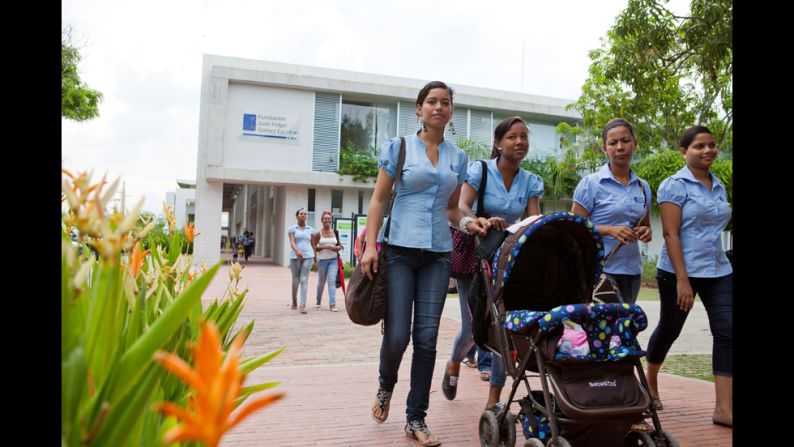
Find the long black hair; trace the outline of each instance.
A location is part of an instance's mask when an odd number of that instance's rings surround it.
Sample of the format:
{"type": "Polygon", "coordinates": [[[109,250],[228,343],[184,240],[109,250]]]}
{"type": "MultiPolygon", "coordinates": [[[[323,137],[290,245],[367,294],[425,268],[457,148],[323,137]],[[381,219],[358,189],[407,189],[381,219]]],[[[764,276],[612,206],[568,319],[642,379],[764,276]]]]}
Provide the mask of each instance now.
{"type": "Polygon", "coordinates": [[[497,140],[501,140],[507,132],[514,124],[519,122],[523,124],[528,128],[527,124],[520,116],[514,116],[503,119],[495,128],[494,131],[494,136],[492,150],[490,157],[492,159],[497,158],[500,152],[497,147],[497,140]]]}

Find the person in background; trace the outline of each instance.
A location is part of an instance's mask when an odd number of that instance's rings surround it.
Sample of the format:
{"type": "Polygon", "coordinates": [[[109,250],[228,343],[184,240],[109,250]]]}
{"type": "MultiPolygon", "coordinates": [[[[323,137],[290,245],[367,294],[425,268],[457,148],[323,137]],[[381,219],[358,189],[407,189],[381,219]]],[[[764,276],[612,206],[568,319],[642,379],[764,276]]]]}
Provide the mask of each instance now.
{"type": "Polygon", "coordinates": [[[316,308],[320,308],[324,284],[328,283],[329,305],[331,312],[337,312],[335,295],[336,289],[336,281],[338,273],[338,253],[342,248],[332,227],[332,215],[329,211],[324,211],[321,216],[322,228],[312,236],[312,246],[316,254],[319,278],[318,279],[316,299],[316,308]]]}
{"type": "Polygon", "coordinates": [[[308,280],[308,276],[314,262],[314,252],[312,248],[311,240],[314,230],[311,226],[306,225],[307,213],[304,208],[299,208],[296,212],[297,223],[288,229],[291,250],[290,257],[290,268],[292,276],[292,303],[291,307],[293,310],[297,308],[297,293],[299,284],[301,289],[300,314],[307,314],[306,307],[308,280]]]}
{"type": "Polygon", "coordinates": [[[712,364],[716,397],[712,420],[714,424],[732,427],[733,382],[732,307],[732,267],[721,246],[721,234],[731,218],[731,209],[724,184],[709,170],[719,152],[711,131],[703,126],[695,126],[686,130],[681,139],[679,151],[686,160],[686,166],[660,184],[656,195],[660,208],[665,242],[657,263],[657,281],[660,299],[660,319],[648,342],[646,375],[656,410],[663,410],[658,387],[658,374],[669,350],[677,338],[694,303],[694,295],[698,295],[706,309],[713,338],[712,364]]]}

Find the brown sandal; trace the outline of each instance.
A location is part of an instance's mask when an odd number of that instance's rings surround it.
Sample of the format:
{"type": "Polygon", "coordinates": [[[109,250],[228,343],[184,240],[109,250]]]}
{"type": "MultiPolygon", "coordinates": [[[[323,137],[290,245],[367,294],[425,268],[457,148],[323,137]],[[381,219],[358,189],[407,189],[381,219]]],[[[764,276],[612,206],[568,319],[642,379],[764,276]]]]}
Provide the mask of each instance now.
{"type": "Polygon", "coordinates": [[[663,409],[663,405],[660,399],[661,398],[656,397],[654,398],[652,398],[652,404],[655,410],[658,411],[662,411],[663,409]]]}
{"type": "Polygon", "coordinates": [[[437,436],[432,434],[423,420],[412,420],[407,423],[405,427],[406,436],[415,440],[423,447],[434,447],[442,445],[437,436]]]}
{"type": "Polygon", "coordinates": [[[374,402],[372,406],[372,416],[375,421],[379,423],[383,423],[388,417],[390,405],[390,400],[392,396],[392,392],[389,392],[382,389],[379,389],[374,402]],[[379,412],[380,415],[376,414],[379,412]]]}

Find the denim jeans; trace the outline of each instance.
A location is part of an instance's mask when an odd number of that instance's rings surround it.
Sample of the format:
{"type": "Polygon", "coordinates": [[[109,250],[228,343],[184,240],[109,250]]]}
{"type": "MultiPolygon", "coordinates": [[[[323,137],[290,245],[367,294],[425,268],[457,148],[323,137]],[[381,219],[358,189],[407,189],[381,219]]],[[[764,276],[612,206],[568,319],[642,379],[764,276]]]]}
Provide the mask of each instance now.
{"type": "MultiPolygon", "coordinates": [[[[456,337],[453,344],[451,360],[458,363],[464,359],[475,345],[473,340],[472,329],[472,315],[468,303],[469,290],[472,282],[472,278],[457,279],[457,285],[459,297],[461,316],[461,328],[456,337]]],[[[494,358],[490,351],[477,347],[478,371],[491,371],[490,385],[494,386],[503,387],[506,380],[505,367],[498,356],[494,358]]]]}
{"type": "Polygon", "coordinates": [[[304,258],[302,262],[297,259],[290,259],[290,268],[292,276],[292,296],[293,304],[296,300],[299,283],[302,291],[301,292],[300,306],[305,308],[307,297],[308,277],[313,263],[313,257],[311,258],[304,258]]]}
{"type": "Polygon", "coordinates": [[[380,353],[379,382],[381,390],[392,391],[398,379],[398,371],[409,340],[413,340],[413,353],[410,377],[410,388],[406,403],[407,421],[424,419],[429,405],[429,396],[436,356],[436,348],[439,325],[449,283],[451,262],[449,252],[433,252],[425,250],[389,245],[386,253],[388,301],[384,321],[384,335],[380,353]]]}
{"type": "Polygon", "coordinates": [[[614,279],[618,286],[619,291],[624,303],[633,304],[635,303],[641,286],[641,275],[627,275],[606,273],[614,279]]]}
{"type": "MultiPolygon", "coordinates": [[[[733,350],[732,341],[732,273],[723,277],[711,278],[702,278],[690,277],[689,281],[694,293],[698,295],[706,308],[711,332],[713,336],[712,366],[714,375],[732,377],[733,364],[732,355],[733,350]]],[[[675,274],[657,268],[657,281],[661,301],[660,319],[648,343],[647,358],[648,363],[662,364],[670,348],[679,335],[688,315],[677,306],[677,282],[675,274]]]]}
{"type": "Polygon", "coordinates": [[[333,308],[336,304],[335,296],[336,288],[336,281],[338,273],[338,263],[337,258],[333,258],[329,259],[320,259],[318,262],[318,273],[319,275],[317,287],[316,303],[320,305],[324,286],[327,282],[328,286],[329,304],[333,308]]]}

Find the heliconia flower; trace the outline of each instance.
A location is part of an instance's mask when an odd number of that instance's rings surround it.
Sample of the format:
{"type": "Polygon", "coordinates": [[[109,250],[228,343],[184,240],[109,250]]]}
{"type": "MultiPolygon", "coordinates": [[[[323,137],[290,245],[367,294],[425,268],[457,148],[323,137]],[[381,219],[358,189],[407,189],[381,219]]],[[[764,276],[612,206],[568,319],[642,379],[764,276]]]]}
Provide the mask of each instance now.
{"type": "Polygon", "coordinates": [[[177,355],[159,351],[155,355],[155,361],[175,375],[192,388],[192,393],[184,409],[171,402],[163,402],[158,405],[158,411],[181,421],[167,432],[162,440],[166,444],[184,441],[201,441],[208,447],[216,447],[225,433],[255,411],[284,397],[284,393],[275,393],[257,398],[232,416],[245,376],[240,370],[239,353],[244,338],[237,336],[224,360],[218,328],[211,322],[202,323],[198,342],[192,347],[195,369],[177,355]]]}
{"type": "Polygon", "coordinates": [[[194,224],[191,222],[185,224],[185,233],[188,244],[192,242],[194,238],[200,234],[195,232],[194,224]]]}
{"type": "Polygon", "coordinates": [[[140,241],[137,241],[133,247],[129,262],[129,273],[133,278],[137,277],[141,270],[143,263],[144,258],[149,254],[150,250],[147,250],[141,253],[140,246],[140,241]]]}

